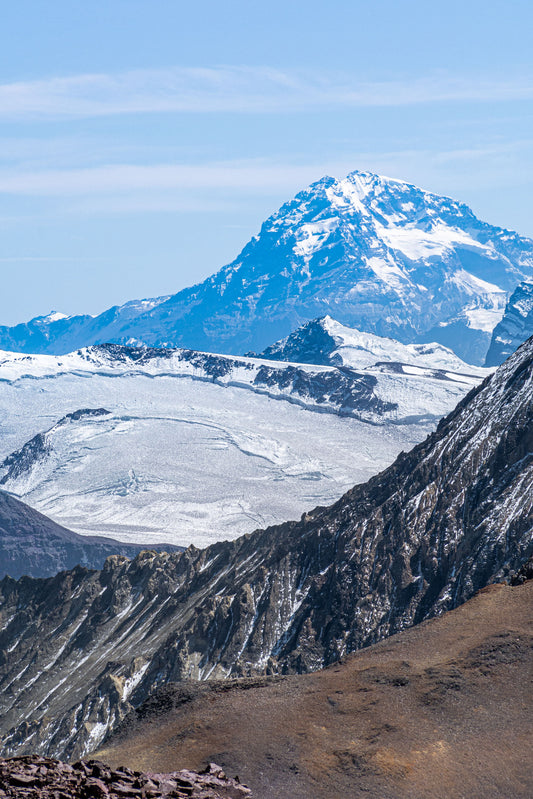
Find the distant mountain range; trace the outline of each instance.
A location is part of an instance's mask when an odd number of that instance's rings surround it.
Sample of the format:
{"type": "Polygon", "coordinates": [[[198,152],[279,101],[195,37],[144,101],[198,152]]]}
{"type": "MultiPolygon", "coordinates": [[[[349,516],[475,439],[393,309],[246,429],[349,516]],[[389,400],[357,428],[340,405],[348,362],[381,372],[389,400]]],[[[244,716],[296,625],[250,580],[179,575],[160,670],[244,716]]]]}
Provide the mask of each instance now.
{"type": "Polygon", "coordinates": [[[299,516],[310,506],[332,502],[350,487],[389,465],[397,454],[423,439],[472,387],[476,386],[490,371],[467,365],[441,345],[406,345],[346,328],[329,318],[311,323],[297,334],[302,360],[310,361],[313,331],[320,330],[337,352],[315,364],[216,355],[192,351],[101,345],[60,356],[0,353],[0,410],[3,433],[0,443],[0,486],[72,530],[89,535],[111,535],[130,542],[150,545],[165,541],[184,546],[201,546],[299,516]]]}
{"type": "Polygon", "coordinates": [[[410,184],[365,172],[354,172],[341,181],[327,176],[307,188],[273,214],[232,263],[201,283],[169,297],[130,302],[95,317],[52,314],[12,327],[0,327],[0,348],[15,351],[63,354],[84,346],[109,342],[158,346],[183,346],[198,350],[239,354],[249,350],[260,351],[306,322],[329,314],[343,324],[408,343],[438,342],[453,349],[463,360],[483,364],[493,328],[502,318],[507,298],[522,280],[533,280],[533,241],[518,234],[480,221],[466,205],[422,190],[410,184]]]}
{"type": "Polygon", "coordinates": [[[507,579],[533,555],[533,441],[533,341],[529,340],[481,385],[473,389],[427,439],[367,483],[355,486],[331,507],[316,507],[297,522],[289,522],[202,549],[191,547],[179,554],[142,553],[133,560],[110,557],[100,573],[78,567],[48,580],[0,581],[0,711],[3,754],[38,752],[72,758],[96,748],[132,707],[137,707],[157,689],[176,681],[315,671],[363,647],[463,603],[487,584],[507,579]]]}

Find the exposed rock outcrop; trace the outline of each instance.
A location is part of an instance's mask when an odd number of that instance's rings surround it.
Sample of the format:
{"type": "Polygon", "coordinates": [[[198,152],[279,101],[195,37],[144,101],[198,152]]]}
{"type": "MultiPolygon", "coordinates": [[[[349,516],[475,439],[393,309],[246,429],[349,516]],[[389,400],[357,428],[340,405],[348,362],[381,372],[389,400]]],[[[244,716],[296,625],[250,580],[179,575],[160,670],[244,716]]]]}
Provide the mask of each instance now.
{"type": "Polygon", "coordinates": [[[130,713],[95,756],[115,766],[124,763],[134,769],[173,770],[178,747],[180,763],[194,769],[213,759],[229,774],[239,774],[257,799],[477,799],[531,799],[533,720],[533,692],[529,690],[533,652],[533,581],[515,588],[501,583],[488,586],[460,607],[346,657],[329,668],[312,673],[274,678],[170,684],[152,694],[135,712],[130,713]]]}
{"type": "MultiPolygon", "coordinates": [[[[8,455],[0,464],[0,473],[4,472],[0,480],[0,485],[4,485],[10,481],[15,480],[30,471],[33,467],[50,454],[51,448],[47,436],[48,431],[38,433],[18,450],[8,455]]],[[[54,425],[54,429],[88,417],[99,417],[108,415],[111,413],[102,407],[95,409],[81,409],[67,414],[54,425]]]]}

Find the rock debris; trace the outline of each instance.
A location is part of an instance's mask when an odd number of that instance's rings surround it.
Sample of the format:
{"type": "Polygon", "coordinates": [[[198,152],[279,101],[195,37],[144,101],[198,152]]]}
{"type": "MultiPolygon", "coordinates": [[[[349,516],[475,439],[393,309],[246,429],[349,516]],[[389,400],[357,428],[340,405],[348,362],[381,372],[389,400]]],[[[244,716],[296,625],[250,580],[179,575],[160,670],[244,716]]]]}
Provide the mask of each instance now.
{"type": "Polygon", "coordinates": [[[79,761],[71,765],[51,758],[30,755],[8,759],[0,759],[0,798],[33,799],[133,799],[137,797],[141,799],[183,799],[188,796],[194,799],[246,799],[251,796],[250,790],[237,779],[228,778],[220,767],[212,763],[201,773],[183,770],[165,774],[148,772],[143,773],[124,767],[113,769],[98,760],[79,761]]]}

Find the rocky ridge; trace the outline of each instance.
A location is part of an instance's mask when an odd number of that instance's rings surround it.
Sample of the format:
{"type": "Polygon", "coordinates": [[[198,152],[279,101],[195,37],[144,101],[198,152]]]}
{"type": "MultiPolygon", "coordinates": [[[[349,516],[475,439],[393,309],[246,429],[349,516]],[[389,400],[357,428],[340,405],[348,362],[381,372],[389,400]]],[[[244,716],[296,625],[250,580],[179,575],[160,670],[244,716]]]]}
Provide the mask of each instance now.
{"type": "MultiPolygon", "coordinates": [[[[0,377],[12,382],[30,375],[37,377],[59,376],[69,373],[108,376],[127,373],[161,376],[173,375],[251,390],[301,405],[307,408],[357,417],[372,422],[378,422],[397,409],[397,404],[382,401],[376,394],[377,380],[375,376],[351,370],[340,370],[335,367],[314,369],[304,365],[283,366],[278,363],[255,359],[245,359],[181,349],[135,347],[107,344],[73,352],[59,359],[48,356],[19,356],[14,353],[4,353],[0,366],[0,377]]],[[[83,418],[84,414],[102,415],[109,412],[104,409],[87,410],[69,414],[55,425],[83,418]]],[[[35,440],[31,448],[43,449],[43,442],[35,440]]],[[[471,370],[473,379],[478,376],[474,366],[471,370]]],[[[10,465],[4,462],[0,467],[10,465]]]]}
{"type": "Polygon", "coordinates": [[[71,765],[54,759],[35,756],[27,756],[19,758],[0,759],[0,797],[36,799],[117,799],[159,799],[165,797],[169,799],[244,799],[251,796],[250,790],[236,780],[228,778],[220,767],[212,763],[201,773],[184,770],[166,774],[134,771],[126,767],[114,769],[97,760],[79,761],[71,765]]]}
{"type": "MultiPolygon", "coordinates": [[[[0,480],[0,485],[4,485],[10,481],[15,480],[31,470],[37,463],[49,455],[52,450],[47,436],[51,431],[47,431],[44,433],[40,432],[27,442],[18,450],[8,455],[0,464],[0,473],[4,472],[0,480]]],[[[90,417],[102,417],[111,413],[102,407],[97,409],[81,409],[67,414],[58,421],[52,430],[54,430],[71,422],[90,417]]]]}
{"type": "MultiPolygon", "coordinates": [[[[24,575],[37,578],[51,576],[62,570],[71,569],[80,564],[88,568],[101,569],[108,556],[115,555],[133,558],[143,549],[140,545],[126,543],[107,537],[80,535],[60,525],[7,493],[0,491],[0,576],[8,575],[12,578],[18,578],[24,575]]],[[[171,544],[161,544],[159,548],[163,550],[174,551],[179,548],[171,544]]]]}
{"type": "Polygon", "coordinates": [[[490,345],[485,362],[488,367],[500,365],[510,355],[528,338],[533,334],[533,282],[522,282],[515,290],[508,301],[503,318],[494,329],[490,345]]]}
{"type": "Polygon", "coordinates": [[[366,172],[353,172],[341,181],[327,176],[307,187],[264,222],[258,235],[252,238],[234,261],[201,283],[164,298],[135,302],[110,309],[97,317],[49,315],[18,326],[0,328],[0,347],[7,350],[62,354],[83,346],[111,341],[124,344],[142,343],[154,346],[183,346],[202,351],[241,353],[244,349],[259,351],[311,319],[330,314],[344,324],[407,343],[436,341],[450,347],[469,363],[483,363],[492,330],[502,316],[506,300],[521,280],[533,277],[533,242],[517,233],[483,223],[465,204],[424,191],[413,185],[366,172]]]}
{"type": "Polygon", "coordinates": [[[180,763],[194,769],[213,759],[228,773],[240,775],[258,799],[330,799],[335,796],[356,799],[459,799],[482,796],[486,799],[530,799],[533,770],[530,754],[533,731],[533,693],[530,689],[533,648],[533,582],[513,587],[500,583],[486,587],[461,606],[346,657],[326,669],[303,675],[249,680],[169,684],[154,692],[142,705],[129,715],[95,755],[115,766],[124,763],[135,769],[169,770],[175,767],[178,740],[180,763]]]}
{"type": "Polygon", "coordinates": [[[463,603],[486,584],[505,579],[533,554],[533,454],[533,340],[529,341],[439,424],[436,432],[368,483],[354,487],[334,505],[305,513],[300,522],[290,522],[200,550],[191,547],[183,554],[142,553],[133,561],[110,557],[100,573],[79,568],[44,581],[5,579],[0,585],[0,694],[3,750],[8,755],[35,751],[72,758],[94,749],[131,708],[139,705],[153,690],[171,681],[241,677],[248,675],[315,671],[358,649],[463,603]]]}

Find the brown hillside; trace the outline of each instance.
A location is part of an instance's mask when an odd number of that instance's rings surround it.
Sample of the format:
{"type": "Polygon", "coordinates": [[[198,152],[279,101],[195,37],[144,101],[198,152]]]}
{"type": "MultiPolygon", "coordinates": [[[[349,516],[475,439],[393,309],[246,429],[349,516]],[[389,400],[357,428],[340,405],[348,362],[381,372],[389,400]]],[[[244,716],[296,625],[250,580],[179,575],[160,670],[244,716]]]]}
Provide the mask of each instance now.
{"type": "Polygon", "coordinates": [[[334,797],[374,797],[382,799],[457,799],[464,797],[512,798],[533,797],[533,580],[514,588],[501,584],[489,586],[464,605],[436,619],[421,624],[351,656],[328,669],[308,675],[169,686],[128,717],[122,727],[96,755],[114,766],[122,764],[139,770],[170,771],[183,767],[197,769],[209,761],[219,762],[231,776],[236,774],[252,788],[254,799],[318,799],[334,797]]]}

